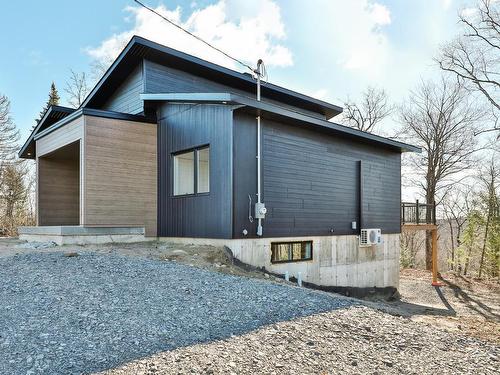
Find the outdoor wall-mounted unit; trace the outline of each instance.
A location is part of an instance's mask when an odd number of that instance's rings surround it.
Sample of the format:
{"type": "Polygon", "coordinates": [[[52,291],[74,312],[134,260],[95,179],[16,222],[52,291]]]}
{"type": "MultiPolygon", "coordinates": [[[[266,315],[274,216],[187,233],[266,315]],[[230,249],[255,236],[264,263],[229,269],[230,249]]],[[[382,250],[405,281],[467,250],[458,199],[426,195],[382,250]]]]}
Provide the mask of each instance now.
{"type": "Polygon", "coordinates": [[[381,229],[361,229],[360,240],[360,246],[368,246],[377,245],[382,243],[381,229]]]}

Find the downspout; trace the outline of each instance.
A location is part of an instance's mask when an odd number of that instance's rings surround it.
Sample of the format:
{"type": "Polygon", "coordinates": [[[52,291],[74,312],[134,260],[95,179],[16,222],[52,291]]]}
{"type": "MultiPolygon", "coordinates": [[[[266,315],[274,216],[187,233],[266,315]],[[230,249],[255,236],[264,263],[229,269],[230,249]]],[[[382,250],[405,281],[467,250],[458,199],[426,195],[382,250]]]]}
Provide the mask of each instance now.
{"type": "MultiPolygon", "coordinates": [[[[262,236],[263,232],[262,225],[262,221],[265,217],[267,210],[264,203],[262,203],[261,198],[261,123],[260,112],[258,112],[257,121],[257,153],[256,157],[257,161],[257,202],[255,205],[255,216],[258,220],[257,225],[257,236],[262,236]]],[[[261,81],[263,61],[260,58],[257,63],[257,67],[254,72],[257,77],[257,101],[261,101],[261,81]]]]}

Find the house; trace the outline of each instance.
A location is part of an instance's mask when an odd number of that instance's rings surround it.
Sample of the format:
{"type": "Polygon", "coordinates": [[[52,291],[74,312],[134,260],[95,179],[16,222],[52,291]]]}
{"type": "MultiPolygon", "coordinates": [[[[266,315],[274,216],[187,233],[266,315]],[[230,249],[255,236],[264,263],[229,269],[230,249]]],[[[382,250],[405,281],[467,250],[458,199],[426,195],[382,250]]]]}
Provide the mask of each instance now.
{"type": "Polygon", "coordinates": [[[132,241],[150,237],[173,241],[227,245],[241,262],[276,273],[299,277],[305,282],[326,287],[393,288],[398,287],[401,183],[401,152],[420,150],[413,146],[339,125],[328,120],[341,113],[342,108],[269,83],[262,83],[260,102],[256,98],[256,80],[249,74],[239,73],[139,37],[135,35],[77,110],[56,106],[49,109],[20,150],[19,157],[37,160],[37,227],[20,228],[21,239],[53,239],[59,243],[80,242],[132,241]],[[380,229],[381,236],[374,245],[360,246],[360,233],[366,236],[366,228],[380,229]],[[256,160],[260,145],[260,167],[256,160]],[[260,181],[260,203],[256,206],[260,181]],[[259,115],[261,124],[258,130],[256,119],[259,115]]]}

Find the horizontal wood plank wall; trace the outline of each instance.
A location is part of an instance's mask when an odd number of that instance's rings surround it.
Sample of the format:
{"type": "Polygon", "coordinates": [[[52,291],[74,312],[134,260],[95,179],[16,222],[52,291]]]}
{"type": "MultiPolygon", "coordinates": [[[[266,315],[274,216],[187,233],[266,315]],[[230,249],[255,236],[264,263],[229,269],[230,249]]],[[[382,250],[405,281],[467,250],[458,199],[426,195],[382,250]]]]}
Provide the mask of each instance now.
{"type": "MultiPolygon", "coordinates": [[[[263,198],[268,210],[263,226],[265,237],[358,234],[359,230],[359,160],[363,161],[363,220],[365,228],[381,228],[383,233],[400,233],[400,192],[401,188],[400,153],[327,133],[263,119],[262,152],[262,170],[263,198]],[[358,230],[351,229],[351,221],[358,222],[358,230]]],[[[235,169],[234,176],[234,237],[242,238],[242,229],[248,229],[251,237],[255,237],[255,226],[248,219],[248,195],[255,197],[256,188],[255,149],[256,125],[254,116],[235,111],[234,124],[235,169]]]]}
{"type": "Polygon", "coordinates": [[[232,234],[232,115],[232,107],[221,105],[163,104],[158,112],[159,124],[159,135],[158,139],[159,155],[158,161],[159,169],[159,199],[158,204],[159,236],[221,238],[231,238],[232,234]],[[186,196],[173,196],[172,165],[172,153],[197,147],[209,144],[210,150],[210,192],[206,194],[186,196]]]}
{"type": "Polygon", "coordinates": [[[102,109],[112,111],[134,114],[138,114],[143,112],[143,102],[140,98],[140,94],[144,92],[143,69],[142,63],[140,63],[130,74],[103,106],[102,109]]]}
{"type": "Polygon", "coordinates": [[[83,134],[84,118],[82,116],[48,134],[42,138],[36,141],[36,155],[39,157],[54,151],[57,149],[74,142],[83,139],[83,134]]]}
{"type": "Polygon", "coordinates": [[[153,124],[85,116],[85,205],[84,226],[145,226],[147,236],[156,236],[157,206],[157,125],[153,124]]]}
{"type": "MultiPolygon", "coordinates": [[[[196,76],[186,72],[146,60],[144,60],[144,93],[195,93],[218,92],[229,92],[253,98],[256,99],[256,92],[249,92],[222,84],[203,77],[196,76]]],[[[308,115],[324,119],[324,115],[316,112],[310,111],[281,102],[275,100],[267,99],[265,101],[308,115]]]]}
{"type": "Polygon", "coordinates": [[[37,199],[38,203],[38,216],[37,225],[43,226],[60,225],[79,225],[80,192],[79,185],[80,180],[79,176],[79,172],[78,143],[75,152],[76,158],[62,159],[55,156],[39,157],[37,161],[38,181],[38,195],[37,199]]]}

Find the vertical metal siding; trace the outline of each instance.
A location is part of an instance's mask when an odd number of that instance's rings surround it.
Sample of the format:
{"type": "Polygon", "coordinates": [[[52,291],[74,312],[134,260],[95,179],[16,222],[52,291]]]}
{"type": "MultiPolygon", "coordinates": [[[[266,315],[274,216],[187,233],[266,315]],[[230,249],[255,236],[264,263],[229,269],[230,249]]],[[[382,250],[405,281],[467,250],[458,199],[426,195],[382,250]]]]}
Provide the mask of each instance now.
{"type": "MultiPolygon", "coordinates": [[[[360,212],[360,160],[363,166],[363,196],[362,209],[364,226],[382,228],[383,233],[398,233],[400,229],[400,154],[374,146],[316,131],[263,119],[263,199],[268,209],[268,214],[264,222],[264,237],[325,235],[336,234],[357,234],[359,230],[360,212]],[[351,230],[351,221],[358,221],[358,230],[351,230]]],[[[248,220],[248,194],[255,194],[255,120],[253,116],[235,112],[234,127],[235,167],[234,176],[234,236],[241,239],[243,229],[248,229],[251,237],[255,237],[255,228],[248,220]]]]}
{"type": "Polygon", "coordinates": [[[216,105],[164,104],[158,109],[158,172],[159,178],[158,193],[158,236],[165,236],[203,237],[216,238],[231,238],[232,230],[232,114],[230,106],[216,105]],[[172,192],[172,153],[208,144],[210,148],[210,194],[173,197],[172,192]]]}
{"type": "Polygon", "coordinates": [[[256,160],[256,149],[257,145],[256,140],[256,122],[255,117],[247,115],[243,116],[235,113],[233,125],[233,179],[234,181],[233,186],[234,190],[233,197],[233,211],[234,219],[233,226],[234,232],[233,234],[234,238],[244,238],[243,229],[248,231],[248,237],[255,237],[256,229],[256,220],[252,223],[248,220],[249,214],[249,195],[252,199],[250,215],[254,216],[254,205],[256,201],[257,186],[256,175],[257,171],[256,160]]]}

